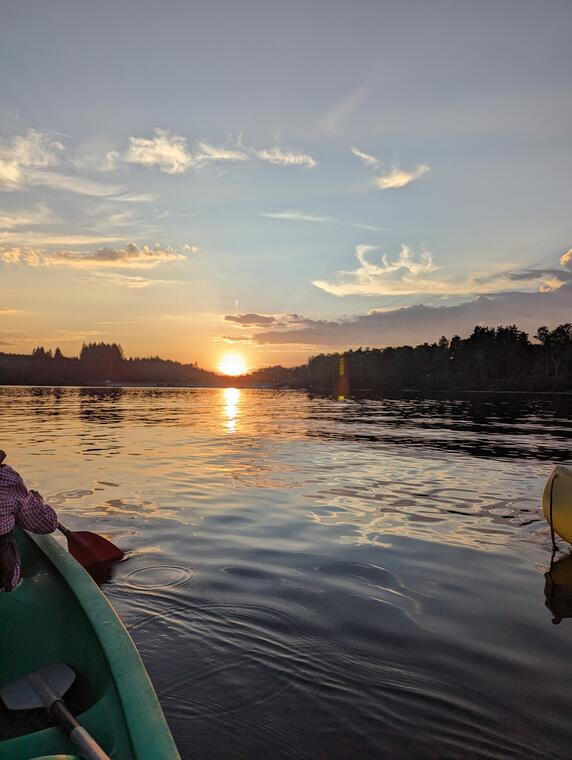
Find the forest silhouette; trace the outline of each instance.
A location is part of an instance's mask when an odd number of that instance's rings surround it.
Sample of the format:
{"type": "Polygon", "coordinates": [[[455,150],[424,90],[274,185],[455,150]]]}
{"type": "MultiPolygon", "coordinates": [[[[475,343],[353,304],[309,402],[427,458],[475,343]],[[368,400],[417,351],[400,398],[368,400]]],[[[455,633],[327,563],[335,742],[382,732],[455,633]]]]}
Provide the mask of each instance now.
{"type": "Polygon", "coordinates": [[[157,357],[127,358],[118,343],[88,343],[83,345],[79,357],[65,357],[58,347],[54,352],[39,346],[29,355],[0,353],[0,384],[53,385],[78,385],[121,384],[130,385],[275,387],[300,388],[343,395],[354,392],[435,391],[515,391],[528,392],[551,391],[572,392],[572,324],[566,323],[553,328],[539,327],[533,341],[515,325],[494,327],[476,326],[470,336],[464,339],[456,335],[449,339],[444,336],[437,342],[411,346],[376,348],[369,347],[313,356],[305,364],[290,368],[278,365],[261,369],[247,375],[232,378],[202,369],[195,363],[185,364],[157,357]]]}

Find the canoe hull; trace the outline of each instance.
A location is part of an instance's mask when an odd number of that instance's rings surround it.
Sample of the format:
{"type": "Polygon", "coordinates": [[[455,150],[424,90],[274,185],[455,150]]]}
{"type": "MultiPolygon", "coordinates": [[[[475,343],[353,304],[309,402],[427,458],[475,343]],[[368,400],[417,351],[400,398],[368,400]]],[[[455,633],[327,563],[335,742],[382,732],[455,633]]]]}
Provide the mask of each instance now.
{"type": "MultiPolygon", "coordinates": [[[[179,760],[179,756],[152,686],[133,642],[105,596],[87,573],[52,536],[33,536],[19,530],[17,536],[23,560],[22,581],[12,593],[0,595],[0,674],[1,685],[55,662],[64,662],[76,672],[76,681],[66,697],[80,721],[114,760],[179,760]]],[[[42,725],[43,716],[4,712],[0,716],[0,760],[23,760],[52,756],[76,756],[75,748],[57,727],[42,725]],[[29,722],[41,721],[28,731],[29,722]]]]}

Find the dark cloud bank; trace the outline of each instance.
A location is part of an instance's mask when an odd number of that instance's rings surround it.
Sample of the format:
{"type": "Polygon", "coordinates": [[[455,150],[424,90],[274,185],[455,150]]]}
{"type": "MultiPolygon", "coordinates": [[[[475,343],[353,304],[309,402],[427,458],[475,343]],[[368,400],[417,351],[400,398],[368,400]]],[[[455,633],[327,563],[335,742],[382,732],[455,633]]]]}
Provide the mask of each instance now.
{"type": "MultiPolygon", "coordinates": [[[[455,306],[440,307],[419,305],[382,312],[376,312],[341,321],[316,321],[299,317],[297,321],[291,320],[286,328],[262,331],[242,338],[259,344],[295,344],[336,348],[343,347],[369,346],[410,345],[436,341],[443,335],[450,337],[455,334],[468,335],[476,324],[492,326],[516,324],[523,330],[533,335],[540,325],[554,326],[561,323],[572,321],[572,283],[566,283],[556,290],[534,293],[514,292],[483,296],[455,306]]],[[[250,314],[226,320],[245,326],[258,326],[283,324],[280,317],[250,314]]]]}

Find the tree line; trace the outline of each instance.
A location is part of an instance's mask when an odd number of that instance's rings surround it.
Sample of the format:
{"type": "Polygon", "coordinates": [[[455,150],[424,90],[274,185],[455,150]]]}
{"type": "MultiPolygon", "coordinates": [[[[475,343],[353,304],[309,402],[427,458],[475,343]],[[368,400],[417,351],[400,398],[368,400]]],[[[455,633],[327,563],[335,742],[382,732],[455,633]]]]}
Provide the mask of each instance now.
{"type": "Polygon", "coordinates": [[[534,336],[535,342],[515,325],[494,327],[476,326],[470,336],[464,339],[457,335],[449,339],[444,335],[438,342],[418,345],[381,348],[361,348],[340,353],[320,354],[313,357],[304,365],[290,369],[275,367],[260,371],[250,376],[250,382],[271,383],[344,395],[362,391],[378,393],[409,390],[426,392],[437,391],[572,391],[572,324],[564,323],[551,330],[545,326],[540,327],[534,336]]]}
{"type": "Polygon", "coordinates": [[[0,354],[0,384],[58,385],[84,385],[108,383],[121,383],[130,384],[214,386],[221,385],[221,378],[215,373],[199,368],[195,363],[185,364],[156,357],[138,358],[125,358],[122,347],[116,343],[83,343],[79,357],[65,357],[58,347],[53,352],[41,346],[34,349],[30,355],[8,354],[0,354]]]}
{"type": "Polygon", "coordinates": [[[262,369],[239,378],[230,378],[199,368],[196,363],[185,364],[156,357],[126,358],[120,345],[113,343],[88,343],[83,345],[79,357],[65,357],[58,347],[54,352],[38,346],[30,355],[0,354],[0,384],[77,385],[113,383],[161,385],[222,386],[232,383],[241,387],[258,386],[301,388],[342,395],[354,392],[433,391],[572,391],[572,323],[564,323],[552,329],[540,326],[532,339],[515,325],[492,327],[476,326],[470,336],[464,339],[457,335],[449,339],[444,336],[437,342],[418,345],[381,348],[362,348],[314,356],[304,365],[288,368],[279,365],[262,369]]]}

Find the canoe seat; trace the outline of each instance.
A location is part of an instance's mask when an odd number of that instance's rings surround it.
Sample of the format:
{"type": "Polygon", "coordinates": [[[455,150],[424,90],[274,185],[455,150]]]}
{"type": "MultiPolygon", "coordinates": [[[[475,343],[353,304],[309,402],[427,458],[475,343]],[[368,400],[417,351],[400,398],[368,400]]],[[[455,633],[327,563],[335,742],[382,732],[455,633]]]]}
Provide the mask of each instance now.
{"type": "Polygon", "coordinates": [[[80,756],[75,755],[61,754],[56,754],[58,755],[40,756],[30,759],[33,760],[83,760],[80,756]]]}

